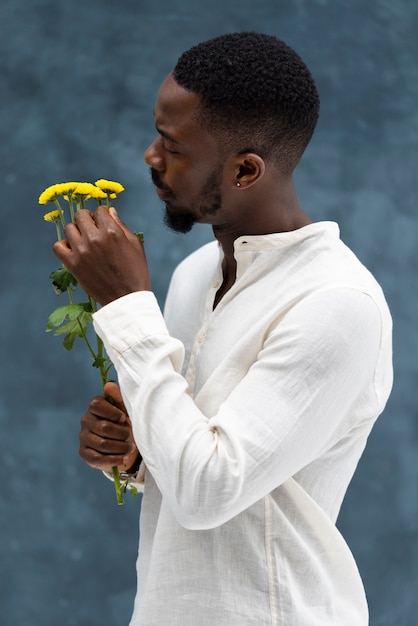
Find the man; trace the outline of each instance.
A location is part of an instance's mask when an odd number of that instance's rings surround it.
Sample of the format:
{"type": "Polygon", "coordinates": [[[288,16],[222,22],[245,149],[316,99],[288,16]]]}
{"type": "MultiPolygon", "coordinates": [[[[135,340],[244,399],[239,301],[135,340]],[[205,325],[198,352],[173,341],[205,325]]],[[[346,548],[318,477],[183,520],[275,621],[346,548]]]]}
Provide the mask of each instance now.
{"type": "Polygon", "coordinates": [[[105,387],[114,404],[95,397],[82,421],[80,454],[92,466],[108,472],[115,464],[144,486],[141,514],[137,596],[131,626],[246,626],[364,626],[369,621],[363,587],[351,553],[334,525],[340,505],[374,422],[384,407],[392,385],[390,315],[379,285],[340,239],[336,223],[313,223],[299,205],[291,177],[314,130],[320,102],[310,73],[296,53],[275,37],[252,33],[236,33],[213,39],[186,51],[161,86],[155,108],[157,137],[144,154],[159,196],[165,204],[167,224],[186,233],[195,222],[211,224],[215,239],[183,261],[172,277],[163,318],[152,291],[143,246],[120,220],[114,209],[99,208],[94,215],[82,210],[66,231],[66,240],[55,245],[56,254],[102,307],[95,315],[95,325],[116,368],[121,391],[114,383],[105,387]]]}

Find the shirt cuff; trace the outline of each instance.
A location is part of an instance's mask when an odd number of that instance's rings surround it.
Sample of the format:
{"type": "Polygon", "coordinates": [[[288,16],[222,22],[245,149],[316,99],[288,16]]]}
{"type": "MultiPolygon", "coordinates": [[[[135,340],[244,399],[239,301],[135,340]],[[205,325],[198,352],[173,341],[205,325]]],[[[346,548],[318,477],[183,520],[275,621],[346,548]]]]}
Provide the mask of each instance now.
{"type": "Polygon", "coordinates": [[[115,300],[99,309],[93,316],[94,329],[104,342],[109,356],[112,361],[136,344],[150,336],[161,335],[167,336],[168,333],[162,313],[154,293],[150,291],[141,291],[132,293],[115,300]]]}

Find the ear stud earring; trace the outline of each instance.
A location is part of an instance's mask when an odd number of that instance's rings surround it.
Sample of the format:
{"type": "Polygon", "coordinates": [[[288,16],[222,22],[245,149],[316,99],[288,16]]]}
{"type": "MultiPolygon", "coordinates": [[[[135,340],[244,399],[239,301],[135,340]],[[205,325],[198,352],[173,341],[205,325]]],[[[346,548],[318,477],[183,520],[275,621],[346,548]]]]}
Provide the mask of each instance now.
{"type": "Polygon", "coordinates": [[[241,183],[239,182],[237,182],[236,185],[237,187],[241,187],[241,183]]]}

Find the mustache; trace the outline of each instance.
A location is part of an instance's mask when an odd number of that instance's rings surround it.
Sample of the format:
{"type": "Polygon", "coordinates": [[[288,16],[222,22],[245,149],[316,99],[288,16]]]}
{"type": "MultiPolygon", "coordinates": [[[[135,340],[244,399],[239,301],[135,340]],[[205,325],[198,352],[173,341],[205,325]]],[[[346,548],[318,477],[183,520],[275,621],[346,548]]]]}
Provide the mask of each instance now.
{"type": "Polygon", "coordinates": [[[172,194],[172,190],[167,186],[163,184],[160,178],[158,171],[151,167],[150,170],[151,178],[154,185],[159,189],[167,193],[172,194]]]}

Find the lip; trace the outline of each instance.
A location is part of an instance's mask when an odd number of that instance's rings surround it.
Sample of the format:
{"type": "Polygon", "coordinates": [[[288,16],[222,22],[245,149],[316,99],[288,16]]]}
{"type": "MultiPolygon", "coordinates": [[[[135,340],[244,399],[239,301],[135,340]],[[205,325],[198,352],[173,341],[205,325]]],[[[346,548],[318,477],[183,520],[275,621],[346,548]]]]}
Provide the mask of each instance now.
{"type": "Polygon", "coordinates": [[[160,199],[165,200],[167,200],[173,197],[171,193],[172,192],[169,192],[160,188],[156,187],[156,192],[160,199]]]}

